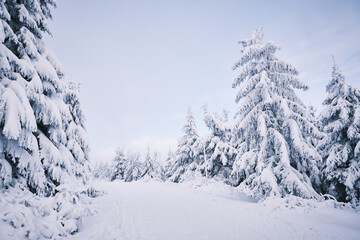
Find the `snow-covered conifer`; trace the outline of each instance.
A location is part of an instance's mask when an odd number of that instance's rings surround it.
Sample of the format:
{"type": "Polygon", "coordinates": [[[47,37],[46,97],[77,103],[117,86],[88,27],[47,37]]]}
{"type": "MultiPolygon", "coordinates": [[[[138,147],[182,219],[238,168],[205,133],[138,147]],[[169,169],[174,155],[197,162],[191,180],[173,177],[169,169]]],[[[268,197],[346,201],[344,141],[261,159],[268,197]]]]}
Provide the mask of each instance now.
{"type": "Polygon", "coordinates": [[[157,152],[154,152],[153,156],[151,156],[149,147],[148,149],[145,158],[145,160],[142,165],[143,166],[142,171],[141,178],[147,178],[159,180],[163,181],[164,179],[164,174],[163,169],[159,162],[159,156],[157,152]]]}
{"type": "Polygon", "coordinates": [[[181,175],[188,171],[194,171],[200,163],[201,159],[199,154],[201,150],[203,145],[199,136],[197,130],[194,118],[190,106],[187,113],[187,121],[183,128],[184,136],[179,139],[177,149],[176,151],[174,164],[172,165],[171,174],[170,180],[174,182],[179,182],[181,179],[181,175]]]}
{"type": "Polygon", "coordinates": [[[89,147],[86,130],[85,123],[85,116],[82,107],[80,103],[80,85],[73,82],[70,82],[68,86],[65,89],[64,100],[68,107],[70,112],[71,118],[66,121],[63,126],[65,128],[66,138],[66,146],[70,151],[73,156],[73,171],[75,175],[78,179],[81,179],[84,184],[88,181],[90,173],[89,158],[89,147]]]}
{"type": "Polygon", "coordinates": [[[1,13],[0,36],[1,40],[0,57],[1,71],[0,82],[0,92],[2,101],[0,118],[1,134],[1,153],[0,160],[1,186],[16,182],[22,182],[33,192],[49,195],[54,193],[55,187],[62,183],[75,181],[78,177],[85,181],[89,172],[88,165],[88,148],[84,128],[83,117],[77,95],[74,89],[65,85],[61,80],[64,74],[62,66],[43,41],[42,34],[50,32],[47,26],[47,21],[51,17],[51,7],[55,5],[55,1],[15,1],[8,0],[0,2],[1,13]],[[9,180],[9,169],[11,169],[11,180],[9,180]]]}
{"type": "Polygon", "coordinates": [[[112,162],[111,179],[112,181],[116,179],[118,179],[123,180],[124,178],[125,171],[127,166],[128,160],[124,152],[124,151],[123,147],[121,150],[120,148],[116,151],[116,155],[112,162]]]}
{"type": "Polygon", "coordinates": [[[92,169],[91,173],[94,178],[102,179],[107,180],[111,180],[111,177],[113,173],[113,166],[112,162],[108,161],[98,161],[92,169]]]}
{"type": "Polygon", "coordinates": [[[346,83],[343,75],[334,61],[334,65],[332,71],[332,77],[326,88],[328,95],[322,104],[325,106],[319,117],[322,131],[327,135],[318,143],[318,148],[323,158],[322,176],[323,184],[323,191],[334,196],[338,201],[349,202],[356,204],[360,203],[360,91],[346,83]]]}
{"type": "MultiPolygon", "coordinates": [[[[61,198],[70,187],[74,192],[77,187],[72,185],[86,182],[89,174],[88,157],[88,149],[84,127],[84,123],[77,92],[64,84],[62,80],[64,73],[62,66],[43,41],[43,34],[50,34],[46,21],[52,18],[51,11],[55,5],[55,0],[42,1],[38,0],[0,0],[0,7],[0,148],[0,189],[15,193],[20,190],[24,192],[24,196],[29,193],[41,196],[51,196],[61,191],[55,198],[62,200],[62,204],[69,204],[73,208],[67,208],[67,213],[59,218],[63,229],[49,230],[50,235],[55,238],[59,235],[77,232],[80,225],[81,212],[69,215],[78,205],[74,198],[70,200],[61,198]],[[66,222],[71,218],[71,228],[66,222]]],[[[49,214],[32,209],[34,215],[44,216],[49,214]]],[[[18,223],[20,227],[24,227],[28,223],[21,218],[18,223]]],[[[60,208],[54,205],[52,211],[59,213],[60,208]]],[[[15,219],[7,218],[7,222],[12,223],[15,219]]],[[[36,232],[27,232],[27,238],[36,232]]],[[[39,229],[33,230],[39,233],[39,229]]],[[[37,202],[41,199],[37,197],[37,202]]]]}
{"type": "Polygon", "coordinates": [[[136,181],[140,179],[143,171],[142,168],[143,168],[142,164],[139,160],[140,156],[139,154],[129,153],[127,155],[127,163],[126,168],[124,174],[124,180],[125,182],[129,182],[136,181]]]}
{"type": "Polygon", "coordinates": [[[204,143],[205,149],[205,153],[203,153],[204,158],[201,167],[199,168],[202,173],[207,177],[211,177],[218,176],[227,179],[230,175],[233,162],[236,155],[236,149],[232,145],[232,126],[228,122],[228,111],[224,110],[223,112],[223,116],[219,116],[216,112],[214,117],[209,113],[206,105],[203,107],[204,111],[204,120],[206,125],[211,131],[209,135],[205,137],[204,143]]]}
{"type": "Polygon", "coordinates": [[[175,163],[175,154],[169,149],[167,157],[165,161],[164,171],[164,175],[166,179],[170,178],[172,174],[172,168],[175,163]]]}
{"type": "Polygon", "coordinates": [[[321,158],[314,147],[307,140],[308,135],[320,136],[320,132],[309,119],[309,113],[306,107],[296,95],[294,89],[306,90],[308,87],[301,81],[297,77],[298,72],[293,66],[279,59],[275,55],[276,50],[280,49],[275,43],[271,42],[264,44],[262,42],[264,35],[262,29],[256,29],[250,38],[239,42],[243,46],[240,59],[235,63],[233,70],[239,69],[239,74],[233,82],[233,88],[243,85],[236,96],[236,102],[240,102],[240,106],[236,115],[237,119],[235,126],[235,145],[239,152],[233,166],[233,174],[238,176],[241,187],[247,190],[252,194],[263,197],[272,196],[284,196],[289,194],[307,198],[317,197],[317,193],[313,189],[312,182],[316,187],[319,183],[319,172],[318,168],[321,158]]]}
{"type": "MultiPolygon", "coordinates": [[[[320,124],[317,118],[316,117],[316,113],[317,109],[313,106],[311,104],[308,106],[309,114],[309,121],[313,124],[319,129],[320,129],[320,124]]],[[[312,146],[316,148],[319,140],[324,136],[321,133],[319,137],[318,135],[314,136],[309,134],[307,137],[308,142],[312,144],[312,146]]]]}
{"type": "MultiPolygon", "coordinates": [[[[38,25],[42,23],[46,17],[43,13],[37,14],[38,21],[33,20],[34,10],[30,16],[25,5],[17,3],[14,1],[0,1],[0,8],[0,97],[0,187],[7,187],[16,183],[21,182],[32,190],[39,193],[44,192],[46,181],[45,175],[41,163],[36,135],[33,133],[37,131],[37,124],[29,97],[34,90],[42,91],[41,81],[36,71],[35,67],[32,63],[36,58],[29,59],[28,52],[33,50],[38,54],[30,38],[33,34],[27,30],[30,24],[33,25],[31,29],[42,32],[38,25]],[[24,37],[29,33],[28,39],[24,37]]],[[[35,12],[39,10],[38,7],[35,12]]]]}

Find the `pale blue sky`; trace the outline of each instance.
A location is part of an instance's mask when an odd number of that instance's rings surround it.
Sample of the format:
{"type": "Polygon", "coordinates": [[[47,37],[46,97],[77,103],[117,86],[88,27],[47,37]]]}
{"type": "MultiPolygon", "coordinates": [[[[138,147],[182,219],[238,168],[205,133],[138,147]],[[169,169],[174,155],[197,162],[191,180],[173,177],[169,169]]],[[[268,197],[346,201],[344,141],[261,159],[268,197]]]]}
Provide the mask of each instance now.
{"type": "Polygon", "coordinates": [[[129,148],[145,151],[148,144],[152,147],[161,150],[164,158],[170,144],[173,148],[181,134],[181,129],[184,123],[187,107],[191,104],[201,134],[206,134],[207,130],[203,123],[201,105],[208,103],[210,111],[220,111],[223,107],[234,113],[237,106],[234,101],[237,90],[231,88],[232,79],[238,74],[230,69],[239,57],[240,47],[237,42],[250,36],[253,30],[258,27],[263,27],[265,34],[265,40],[272,40],[282,47],[278,54],[282,59],[294,65],[300,71],[300,78],[311,87],[307,92],[299,94],[306,104],[312,103],[321,111],[321,103],[325,96],[325,85],[330,79],[332,63],[331,55],[334,54],[337,62],[344,74],[347,82],[360,88],[360,1],[286,1],[172,1],[60,0],[54,12],[54,21],[50,23],[53,38],[46,37],[45,40],[63,64],[67,80],[82,81],[81,99],[87,118],[87,126],[91,149],[92,158],[98,160],[112,158],[116,146],[125,146],[129,148]]]}

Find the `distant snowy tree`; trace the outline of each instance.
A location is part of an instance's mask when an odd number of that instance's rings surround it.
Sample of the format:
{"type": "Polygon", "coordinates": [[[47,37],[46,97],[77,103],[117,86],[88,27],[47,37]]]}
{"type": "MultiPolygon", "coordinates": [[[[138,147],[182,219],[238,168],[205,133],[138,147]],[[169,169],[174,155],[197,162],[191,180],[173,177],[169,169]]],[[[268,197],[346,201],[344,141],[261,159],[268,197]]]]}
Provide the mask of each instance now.
{"type": "Polygon", "coordinates": [[[204,139],[205,152],[203,155],[203,157],[205,153],[204,161],[199,169],[206,177],[211,177],[218,176],[223,178],[228,179],[230,175],[233,162],[236,155],[236,149],[232,145],[232,126],[228,122],[228,112],[224,110],[223,113],[223,117],[216,114],[213,116],[209,113],[206,105],[203,107],[204,111],[204,120],[206,125],[211,131],[209,135],[204,139]]]}
{"type": "Polygon", "coordinates": [[[127,162],[126,168],[124,174],[124,181],[126,182],[130,182],[139,180],[141,178],[143,170],[143,166],[141,162],[139,161],[140,155],[138,154],[128,153],[127,158],[128,161],[127,162]]]}
{"type": "Polygon", "coordinates": [[[112,172],[112,162],[108,161],[98,161],[92,169],[91,174],[92,172],[93,177],[98,179],[111,180],[112,172]]]}
{"type": "Polygon", "coordinates": [[[272,42],[262,43],[264,35],[262,29],[256,29],[249,40],[240,41],[243,47],[239,61],[234,65],[233,70],[239,69],[239,76],[234,80],[233,87],[235,88],[243,84],[236,97],[236,101],[241,103],[236,116],[237,120],[235,126],[235,144],[239,152],[233,166],[233,174],[237,176],[241,187],[247,190],[252,194],[263,197],[272,196],[284,196],[289,194],[307,198],[317,197],[312,185],[319,186],[319,171],[318,167],[321,160],[320,156],[307,140],[307,135],[320,136],[320,132],[309,119],[309,112],[303,103],[295,94],[294,89],[306,90],[308,87],[296,77],[298,73],[293,66],[277,58],[274,53],[280,48],[272,42]]]}
{"type": "Polygon", "coordinates": [[[319,120],[321,124],[322,131],[326,133],[325,137],[319,142],[318,148],[324,160],[322,169],[323,191],[334,196],[338,201],[349,202],[356,204],[360,203],[360,90],[345,83],[343,75],[334,61],[331,80],[326,87],[328,95],[323,104],[325,107],[319,116],[319,120]]]}
{"type": "Polygon", "coordinates": [[[118,179],[122,180],[124,179],[125,171],[127,167],[128,161],[127,157],[124,152],[124,149],[120,149],[120,148],[116,151],[116,155],[112,162],[111,177],[111,181],[118,179]]]}
{"type": "Polygon", "coordinates": [[[201,158],[199,153],[202,149],[203,144],[198,134],[194,118],[190,106],[187,113],[187,121],[183,128],[184,133],[183,137],[179,139],[177,149],[176,151],[174,164],[172,165],[171,174],[170,180],[174,182],[179,182],[181,179],[181,175],[188,171],[194,171],[200,163],[201,158]]]}
{"type": "Polygon", "coordinates": [[[161,180],[161,181],[164,180],[164,173],[162,167],[159,162],[159,156],[157,152],[154,152],[153,156],[151,156],[150,151],[150,150],[148,147],[147,153],[145,157],[145,161],[143,163],[141,178],[147,178],[161,180]]]}
{"type": "Polygon", "coordinates": [[[173,166],[175,163],[175,154],[169,149],[167,157],[165,161],[164,171],[164,175],[166,179],[170,178],[172,174],[172,170],[173,166]]]}

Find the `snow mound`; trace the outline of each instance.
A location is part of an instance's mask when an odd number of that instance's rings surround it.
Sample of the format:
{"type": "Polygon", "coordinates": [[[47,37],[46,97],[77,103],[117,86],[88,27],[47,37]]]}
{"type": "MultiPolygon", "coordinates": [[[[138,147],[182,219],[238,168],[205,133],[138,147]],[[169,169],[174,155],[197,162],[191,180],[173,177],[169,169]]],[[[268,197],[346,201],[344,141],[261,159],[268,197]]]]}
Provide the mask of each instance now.
{"type": "Polygon", "coordinates": [[[67,236],[74,234],[79,231],[82,225],[82,217],[94,215],[95,211],[91,207],[90,196],[96,196],[96,191],[90,188],[80,187],[77,188],[61,185],[55,189],[59,192],[53,197],[39,197],[17,184],[17,187],[8,189],[7,191],[0,194],[0,215],[1,219],[0,228],[1,232],[0,239],[22,239],[26,238],[31,239],[61,239],[67,236]]]}

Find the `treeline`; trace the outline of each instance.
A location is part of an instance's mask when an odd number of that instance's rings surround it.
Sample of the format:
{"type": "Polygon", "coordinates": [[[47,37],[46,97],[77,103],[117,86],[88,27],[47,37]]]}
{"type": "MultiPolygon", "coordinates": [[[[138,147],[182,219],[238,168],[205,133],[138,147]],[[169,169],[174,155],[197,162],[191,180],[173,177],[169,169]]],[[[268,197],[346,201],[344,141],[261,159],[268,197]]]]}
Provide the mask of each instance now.
{"type": "Polygon", "coordinates": [[[100,178],[107,179],[112,181],[118,179],[123,180],[126,182],[130,182],[135,181],[146,178],[149,179],[153,179],[161,181],[165,180],[165,174],[163,166],[160,164],[158,151],[151,154],[150,149],[148,149],[145,158],[141,162],[140,154],[131,152],[125,153],[124,150],[119,148],[116,152],[116,156],[111,163],[101,163],[93,169],[93,174],[95,178],[100,178]]]}
{"type": "Polygon", "coordinates": [[[112,179],[136,180],[146,176],[176,182],[184,181],[189,174],[197,172],[206,177],[216,177],[233,186],[237,186],[255,197],[266,198],[272,196],[283,197],[287,195],[293,195],[309,199],[320,199],[322,195],[330,195],[342,202],[350,202],[355,205],[359,204],[360,188],[360,90],[346,83],[343,75],[334,61],[331,78],[326,86],[327,96],[323,102],[324,108],[317,118],[313,107],[307,106],[299,99],[294,89],[307,90],[308,86],[297,77],[298,72],[292,65],[277,58],[275,54],[280,47],[272,42],[263,43],[263,29],[256,29],[250,38],[239,42],[242,46],[239,59],[232,68],[239,72],[233,83],[233,88],[240,88],[235,99],[239,106],[233,124],[228,121],[229,112],[210,114],[204,105],[204,122],[211,132],[206,136],[200,137],[190,107],[187,116],[187,120],[183,128],[184,135],[179,139],[176,151],[169,154],[165,167],[161,169],[155,158],[151,158],[148,153],[145,163],[141,164],[135,154],[126,157],[121,150],[114,159],[112,170],[105,174],[112,179]]]}

